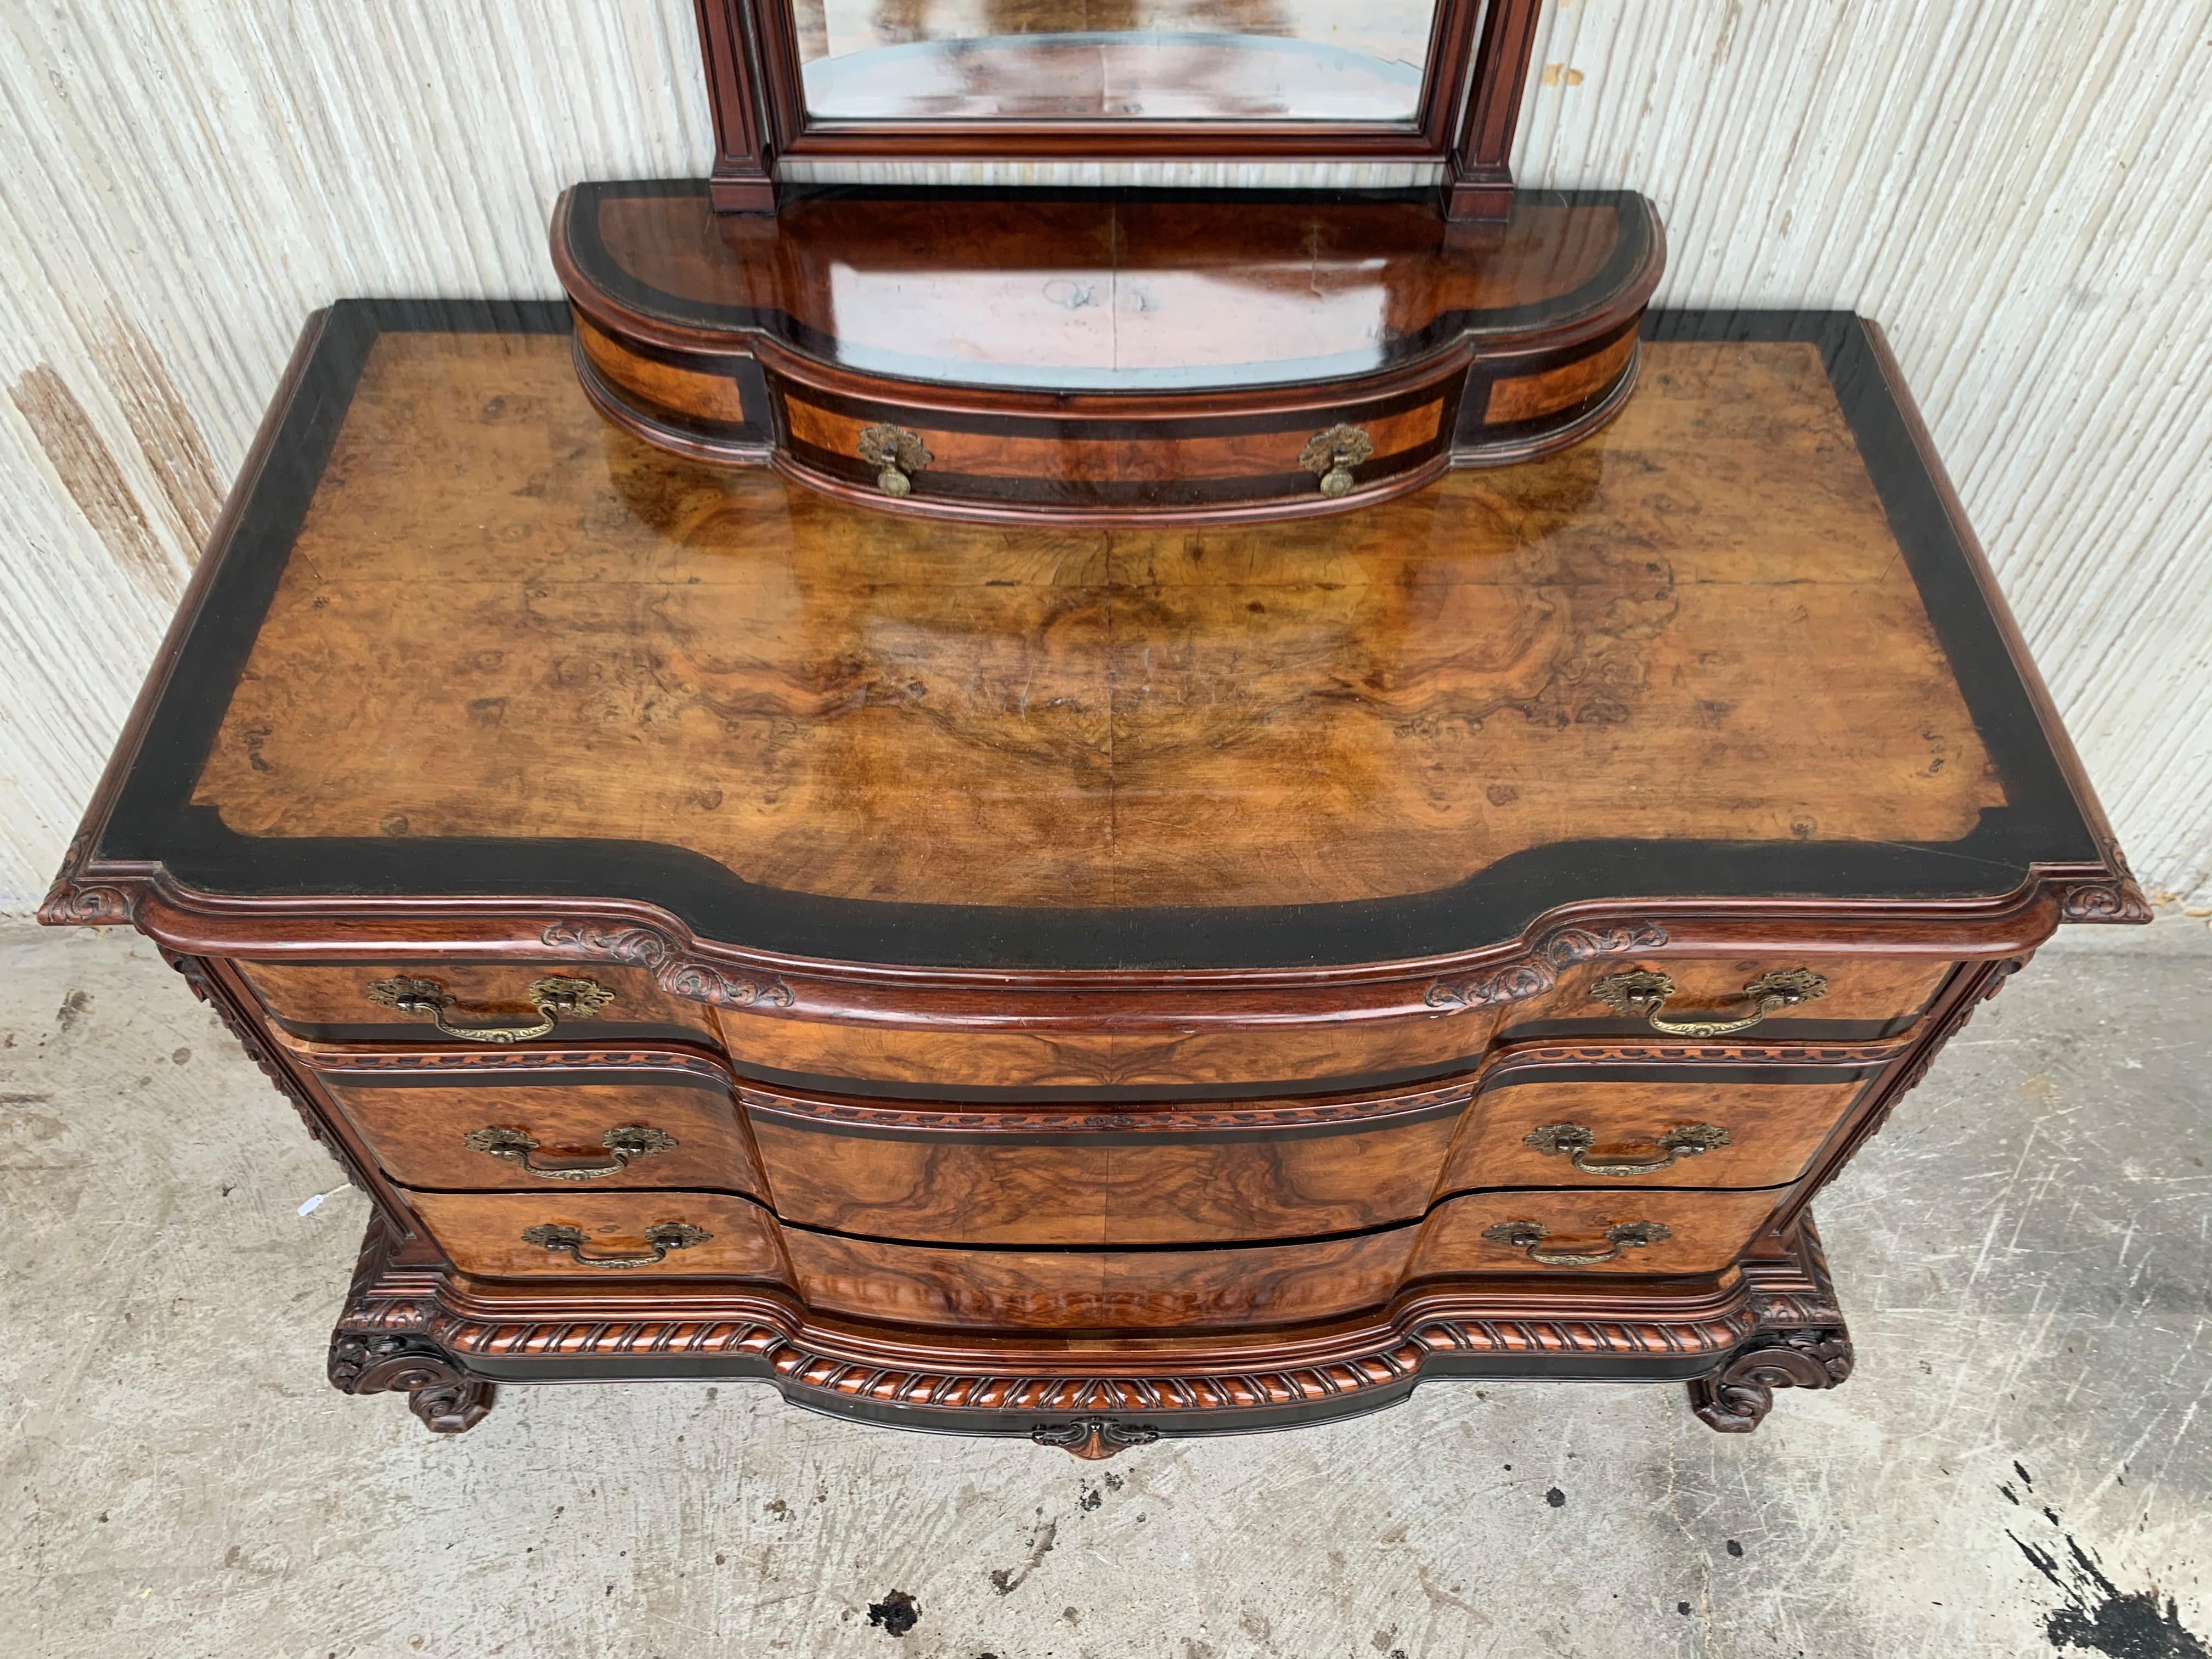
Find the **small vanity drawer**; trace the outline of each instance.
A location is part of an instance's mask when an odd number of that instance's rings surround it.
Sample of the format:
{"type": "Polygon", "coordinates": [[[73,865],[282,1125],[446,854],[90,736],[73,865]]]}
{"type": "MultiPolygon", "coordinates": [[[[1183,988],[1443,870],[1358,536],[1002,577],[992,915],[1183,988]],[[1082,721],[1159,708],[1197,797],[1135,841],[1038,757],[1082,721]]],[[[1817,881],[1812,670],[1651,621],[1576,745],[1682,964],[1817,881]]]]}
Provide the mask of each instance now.
{"type": "Polygon", "coordinates": [[[429,1234],[463,1274],[485,1278],[584,1279],[617,1284],[647,1277],[705,1276],[787,1279],[787,1268],[774,1220],[759,1205],[725,1194],[696,1191],[445,1194],[410,1191],[404,1197],[429,1234]]]}
{"type": "Polygon", "coordinates": [[[797,1224],[873,1237],[935,1243],[1070,1246],[1199,1244],[1346,1233],[1413,1219],[1426,1209],[1470,1090],[1465,1083],[1358,1097],[1124,1107],[1078,1105],[1048,1109],[896,1104],[811,1098],[745,1085],[740,1091],[781,1218],[797,1224]]]}
{"type": "Polygon", "coordinates": [[[1646,1071],[1540,1066],[1504,1069],[1488,1082],[1464,1120],[1444,1176],[1444,1188],[1563,1187],[1761,1188],[1794,1182],[1880,1067],[1654,1066],[1646,1071]]]}
{"type": "Polygon", "coordinates": [[[1626,1275],[1711,1275],[1734,1264],[1776,1210],[1782,1196],[1772,1192],[1653,1192],[1529,1191],[1470,1194],[1437,1206],[1422,1229],[1407,1279],[1472,1273],[1525,1273],[1626,1275]]]}
{"type": "Polygon", "coordinates": [[[1920,1020],[1957,965],[1954,961],[1900,957],[1752,956],[1709,958],[1607,955],[1561,971],[1553,990],[1514,1005],[1498,1040],[1504,1042],[1609,1036],[1736,1041],[1870,1041],[1902,1034],[1920,1020]]]}
{"type": "Polygon", "coordinates": [[[748,1134],[723,1079],[672,1064],[665,1066],[464,1069],[456,1067],[323,1069],[319,1079],[392,1178],[409,1187],[444,1190],[708,1188],[763,1196],[765,1189],[748,1134]]]}
{"type": "Polygon", "coordinates": [[[662,1040],[719,1046],[707,1007],[665,994],[645,969],[568,963],[313,963],[235,961],[233,965],[284,1031],[316,1042],[449,1042],[503,1045],[520,1041],[662,1040]]]}

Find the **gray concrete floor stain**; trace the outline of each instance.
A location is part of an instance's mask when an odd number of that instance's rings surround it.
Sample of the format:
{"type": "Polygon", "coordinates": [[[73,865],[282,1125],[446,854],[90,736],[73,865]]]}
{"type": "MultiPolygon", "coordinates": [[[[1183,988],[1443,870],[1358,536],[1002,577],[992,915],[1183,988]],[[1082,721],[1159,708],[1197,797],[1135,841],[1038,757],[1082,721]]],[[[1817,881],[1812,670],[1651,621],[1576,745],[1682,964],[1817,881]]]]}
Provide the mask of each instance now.
{"type": "Polygon", "coordinates": [[[512,1389],[473,1433],[433,1438],[393,1397],[346,1400],[322,1381],[323,1353],[366,1212],[277,1096],[143,939],[0,924],[0,1158],[5,1158],[5,1510],[0,1650],[9,1655],[473,1656],[937,1659],[1438,1659],[1442,1656],[2002,1656],[2087,1652],[2118,1659],[2203,1659],[2212,1537],[2212,1069],[2201,999],[2212,942],[2200,925],[2076,931],[1986,1006],[1817,1210],[1857,1346],[1857,1375],[1832,1393],[1784,1395],[1758,1435],[1717,1437],[1691,1419],[1679,1389],[1443,1383],[1372,1418],[1300,1432],[1141,1447],[1101,1468],[1024,1444],[920,1436],[837,1423],[786,1407],[762,1383],[512,1389]]]}

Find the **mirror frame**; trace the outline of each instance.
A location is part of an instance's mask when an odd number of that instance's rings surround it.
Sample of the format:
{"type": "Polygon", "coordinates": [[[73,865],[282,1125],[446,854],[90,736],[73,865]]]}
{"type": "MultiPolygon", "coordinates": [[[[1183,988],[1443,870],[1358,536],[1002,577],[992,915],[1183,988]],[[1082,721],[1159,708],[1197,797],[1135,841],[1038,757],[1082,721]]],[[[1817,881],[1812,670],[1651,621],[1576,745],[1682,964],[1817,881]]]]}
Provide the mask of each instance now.
{"type": "Polygon", "coordinates": [[[788,0],[696,0],[718,152],[709,195],[721,212],[774,213],[776,165],[783,160],[860,163],[928,160],[1022,162],[1203,161],[1403,161],[1437,166],[1445,216],[1455,220],[1504,218],[1513,199],[1509,161],[1542,0],[1437,0],[1420,105],[1410,126],[1305,121],[1005,120],[952,122],[823,120],[806,113],[788,0]]]}

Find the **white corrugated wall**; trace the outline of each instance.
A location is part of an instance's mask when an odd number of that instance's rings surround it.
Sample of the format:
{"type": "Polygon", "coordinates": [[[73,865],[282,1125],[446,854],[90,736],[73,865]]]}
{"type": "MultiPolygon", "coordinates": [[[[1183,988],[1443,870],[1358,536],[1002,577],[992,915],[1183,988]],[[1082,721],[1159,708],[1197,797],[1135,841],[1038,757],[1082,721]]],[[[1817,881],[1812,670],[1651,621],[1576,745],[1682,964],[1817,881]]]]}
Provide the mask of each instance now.
{"type": "MultiPolygon", "coordinates": [[[[2151,888],[2201,895],[2212,869],[2212,0],[1554,0],[1547,17],[1516,171],[1532,183],[1636,186],[1658,200],[1672,245],[1662,305],[1851,307],[1883,322],[2137,871],[2151,888]]],[[[711,151],[688,0],[77,0],[5,7],[0,38],[0,908],[33,903],[51,875],[306,313],[346,295],[556,295],[543,234],[555,196],[571,179],[700,173],[711,151]]]]}

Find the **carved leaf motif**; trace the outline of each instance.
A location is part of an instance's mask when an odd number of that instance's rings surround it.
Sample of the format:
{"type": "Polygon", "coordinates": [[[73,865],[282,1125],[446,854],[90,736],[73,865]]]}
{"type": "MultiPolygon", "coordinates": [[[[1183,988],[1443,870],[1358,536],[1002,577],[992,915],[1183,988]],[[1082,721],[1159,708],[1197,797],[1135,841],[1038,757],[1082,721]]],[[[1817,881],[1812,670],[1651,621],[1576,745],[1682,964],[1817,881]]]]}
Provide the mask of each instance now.
{"type": "Polygon", "coordinates": [[[1665,929],[1650,921],[1633,921],[1601,929],[1571,927],[1557,928],[1544,935],[1525,956],[1488,974],[1455,984],[1439,981],[1430,985],[1423,999],[1429,1006],[1449,1010],[1501,1006],[1537,996],[1556,987],[1559,970],[1601,956],[1656,949],[1668,943],[1665,929]]]}
{"type": "Polygon", "coordinates": [[[550,946],[572,949],[626,963],[654,969],[675,952],[668,938],[656,930],[641,927],[616,927],[588,921],[559,921],[547,926],[540,935],[543,942],[550,946]]]}
{"type": "Polygon", "coordinates": [[[688,963],[661,977],[662,987],[674,995],[719,1006],[744,1007],[763,1003],[788,1008],[796,1001],[791,990],[778,978],[755,980],[728,974],[703,963],[688,963]]]}

